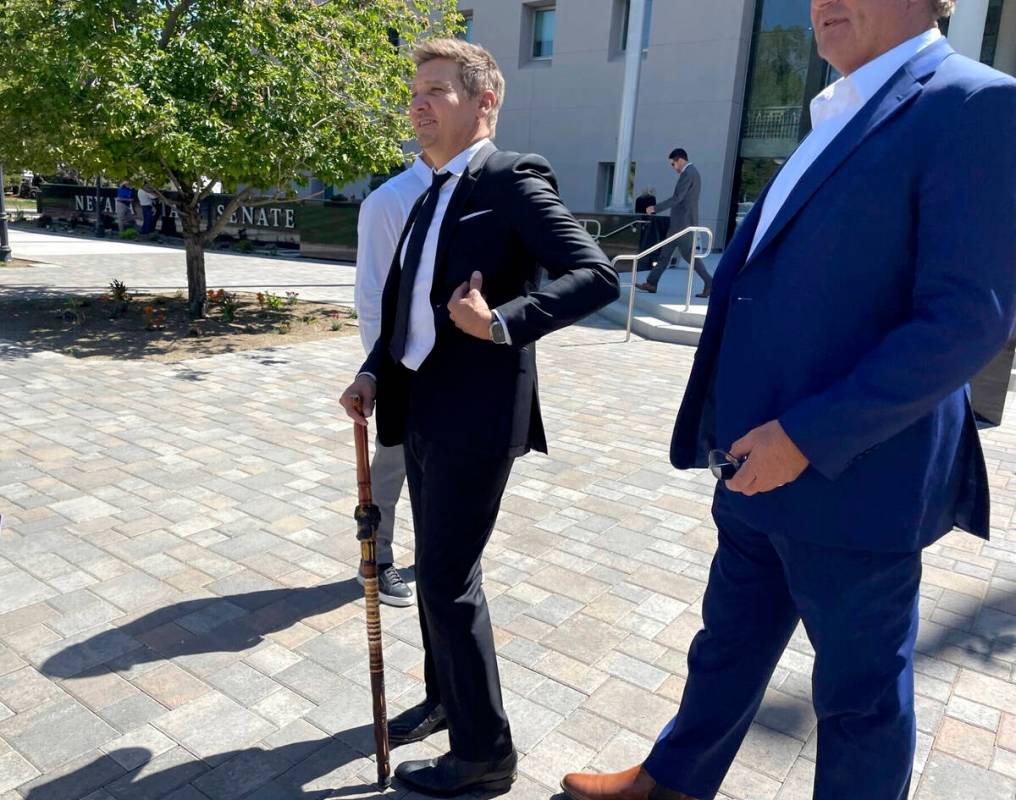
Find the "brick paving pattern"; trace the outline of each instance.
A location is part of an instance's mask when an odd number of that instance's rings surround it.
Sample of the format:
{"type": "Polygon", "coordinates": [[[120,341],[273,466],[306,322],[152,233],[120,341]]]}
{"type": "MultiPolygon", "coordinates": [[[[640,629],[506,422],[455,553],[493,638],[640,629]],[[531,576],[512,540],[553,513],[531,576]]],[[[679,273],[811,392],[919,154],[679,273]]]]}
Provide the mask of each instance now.
{"type": "MultiPolygon", "coordinates": [[[[375,794],[366,644],[352,516],[356,495],[351,427],[339,413],[336,397],[361,360],[358,336],[180,362],[86,361],[0,344],[0,800],[314,800],[375,794]]],[[[694,353],[690,348],[637,340],[625,346],[618,329],[595,320],[551,337],[539,346],[542,394],[551,452],[518,461],[484,565],[507,708],[521,760],[511,799],[549,798],[569,769],[622,769],[642,758],[678,703],[716,536],[708,512],[713,483],[706,473],[672,471],[667,459],[669,434],[694,353]]],[[[913,794],[920,800],[1016,797],[1016,479],[1016,421],[1011,410],[1004,427],[981,432],[993,491],[992,542],[952,533],[926,552],[917,679],[919,735],[913,794]]],[[[722,790],[729,800],[802,800],[811,796],[816,723],[810,705],[811,647],[799,629],[778,668],[761,711],[722,790]]],[[[72,239],[44,253],[49,241],[18,232],[14,250],[60,264],[0,272],[0,292],[58,285],[101,291],[112,276],[176,287],[183,274],[181,254],[115,243],[82,255],[72,239]]],[[[213,255],[208,285],[289,286],[343,302],[351,296],[351,268],[213,255]]],[[[415,609],[382,608],[389,705],[393,713],[422,699],[422,654],[415,609]]],[[[442,735],[395,751],[393,761],[442,752],[442,735]]],[[[413,564],[405,501],[396,535],[397,562],[413,564]]],[[[389,795],[410,796],[396,784],[389,795]]]]}

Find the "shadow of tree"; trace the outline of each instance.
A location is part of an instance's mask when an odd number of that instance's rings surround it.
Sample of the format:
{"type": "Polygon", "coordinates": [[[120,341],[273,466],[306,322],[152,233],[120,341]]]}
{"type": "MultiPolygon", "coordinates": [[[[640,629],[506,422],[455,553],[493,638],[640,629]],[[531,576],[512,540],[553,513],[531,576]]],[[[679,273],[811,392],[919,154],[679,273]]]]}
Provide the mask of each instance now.
{"type": "Polygon", "coordinates": [[[362,589],[354,578],[310,588],[274,589],[221,597],[213,597],[181,602],[155,610],[122,626],[104,631],[60,651],[47,659],[40,668],[44,675],[59,678],[83,678],[103,673],[110,667],[123,671],[136,664],[182,656],[221,652],[240,652],[258,645],[266,634],[287,628],[304,618],[336,609],[362,597],[362,589]]]}
{"type": "Polygon", "coordinates": [[[949,661],[972,659],[974,663],[989,664],[1002,660],[1010,667],[1016,648],[1016,590],[992,590],[983,602],[971,597],[965,606],[949,610],[951,617],[948,624],[923,621],[916,648],[918,652],[926,655],[941,657],[949,661]]]}
{"type": "Polygon", "coordinates": [[[373,726],[361,726],[329,737],[293,742],[269,749],[254,747],[231,751],[208,759],[179,761],[179,749],[156,757],[146,748],[122,748],[111,752],[78,769],[49,781],[35,781],[25,796],[25,800],[78,800],[101,788],[116,800],[150,800],[163,797],[188,785],[201,792],[193,797],[238,798],[253,795],[264,800],[314,800],[355,795],[364,799],[381,796],[375,784],[364,784],[358,774],[373,756],[373,726]]]}

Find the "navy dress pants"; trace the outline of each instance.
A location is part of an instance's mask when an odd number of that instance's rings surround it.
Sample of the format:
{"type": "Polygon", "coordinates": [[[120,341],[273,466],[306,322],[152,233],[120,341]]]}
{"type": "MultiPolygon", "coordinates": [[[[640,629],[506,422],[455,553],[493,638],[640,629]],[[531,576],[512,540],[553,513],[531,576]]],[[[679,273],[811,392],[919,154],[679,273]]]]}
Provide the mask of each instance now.
{"type": "MultiPolygon", "coordinates": [[[[688,678],[679,711],[662,732],[643,766],[659,784],[701,800],[713,800],[760,705],[771,674],[800,619],[816,652],[812,680],[813,701],[818,721],[814,800],[907,800],[916,740],[913,692],[913,652],[918,626],[918,595],[921,572],[921,552],[871,552],[823,546],[753,529],[733,515],[726,500],[727,489],[719,487],[712,510],[720,536],[703,602],[703,629],[694,637],[688,657],[688,678]]],[[[873,508],[872,525],[878,525],[877,510],[873,508]]]]}

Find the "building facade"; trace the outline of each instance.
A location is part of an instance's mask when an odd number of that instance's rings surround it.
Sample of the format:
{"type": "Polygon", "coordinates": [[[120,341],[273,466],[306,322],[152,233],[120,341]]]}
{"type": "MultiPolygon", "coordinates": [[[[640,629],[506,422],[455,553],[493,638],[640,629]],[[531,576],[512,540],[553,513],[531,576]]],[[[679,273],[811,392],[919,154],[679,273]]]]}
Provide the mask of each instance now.
{"type": "MultiPolygon", "coordinates": [[[[721,247],[776,169],[810,129],[807,102],[838,75],[817,55],[805,0],[469,0],[460,0],[459,8],[467,20],[464,37],[491,50],[505,74],[507,90],[497,129],[497,144],[503,149],[538,152],[548,158],[557,173],[563,199],[577,213],[610,207],[620,125],[631,125],[632,153],[626,202],[649,186],[660,197],[669,196],[676,178],[666,158],[673,147],[684,147],[702,175],[701,222],[715,231],[717,246],[721,247]],[[646,3],[638,100],[633,118],[620,120],[631,2],[646,3]]],[[[1016,72],[1016,0],[958,0],[956,15],[943,26],[957,50],[1011,73],[1016,72]]]]}

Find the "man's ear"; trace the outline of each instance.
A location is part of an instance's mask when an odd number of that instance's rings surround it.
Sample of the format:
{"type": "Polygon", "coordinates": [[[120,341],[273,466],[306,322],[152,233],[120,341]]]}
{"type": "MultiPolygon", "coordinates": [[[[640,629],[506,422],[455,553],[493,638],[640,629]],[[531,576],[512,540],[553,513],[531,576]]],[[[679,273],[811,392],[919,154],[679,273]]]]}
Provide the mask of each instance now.
{"type": "Polygon", "coordinates": [[[497,100],[496,94],[491,90],[486,90],[479,96],[479,109],[489,114],[494,108],[496,106],[497,100]]]}

